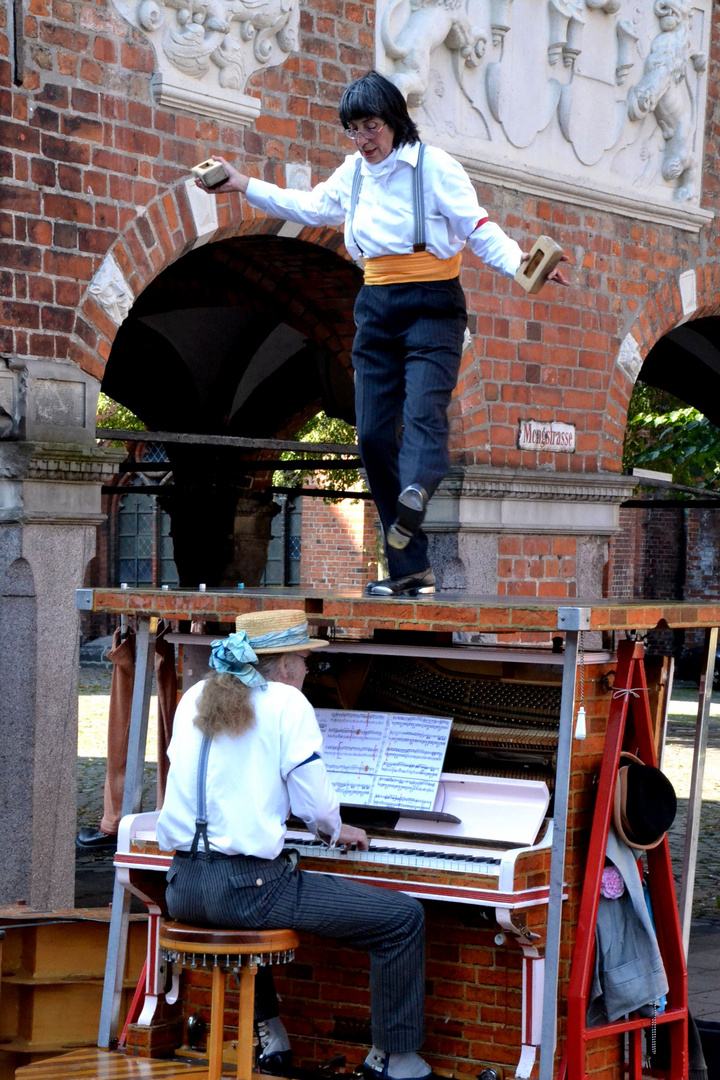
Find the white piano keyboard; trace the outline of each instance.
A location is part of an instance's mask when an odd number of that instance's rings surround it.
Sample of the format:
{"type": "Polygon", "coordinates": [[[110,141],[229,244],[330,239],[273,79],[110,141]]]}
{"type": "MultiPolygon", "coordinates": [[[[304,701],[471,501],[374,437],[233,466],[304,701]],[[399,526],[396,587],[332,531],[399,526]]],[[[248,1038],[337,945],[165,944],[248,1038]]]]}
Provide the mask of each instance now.
{"type": "Polygon", "coordinates": [[[288,831],[285,842],[286,848],[295,848],[302,855],[314,858],[363,864],[377,864],[410,868],[442,870],[446,872],[483,875],[498,877],[501,858],[477,848],[466,847],[455,847],[449,850],[440,850],[434,845],[396,839],[380,840],[371,842],[369,851],[351,850],[344,852],[338,847],[327,847],[319,840],[310,837],[305,833],[288,831]]]}

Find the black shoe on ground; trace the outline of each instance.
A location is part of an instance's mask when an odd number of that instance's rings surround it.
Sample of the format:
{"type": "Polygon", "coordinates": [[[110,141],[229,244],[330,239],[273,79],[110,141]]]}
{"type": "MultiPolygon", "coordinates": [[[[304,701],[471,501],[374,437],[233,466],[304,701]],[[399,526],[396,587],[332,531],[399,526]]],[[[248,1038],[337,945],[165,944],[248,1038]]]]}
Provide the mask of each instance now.
{"type": "Polygon", "coordinates": [[[388,578],[368,583],[365,588],[365,595],[383,597],[401,597],[405,596],[414,597],[420,595],[427,595],[435,593],[435,578],[431,567],[423,571],[398,578],[388,578]]]}
{"type": "Polygon", "coordinates": [[[401,550],[405,548],[422,524],[424,518],[428,500],[427,492],[418,485],[409,485],[399,495],[396,508],[397,518],[388,531],[387,536],[387,542],[389,546],[401,550]]]}
{"type": "Polygon", "coordinates": [[[117,834],[109,834],[104,832],[99,828],[85,827],[80,830],[76,837],[76,848],[83,850],[116,849],[118,839],[117,834]]]}
{"type": "Polygon", "coordinates": [[[292,1064],[292,1050],[277,1052],[260,1056],[256,1065],[259,1073],[272,1075],[278,1077],[289,1077],[292,1064]]]}
{"type": "Polygon", "coordinates": [[[292,1054],[286,1030],[281,1019],[277,1016],[269,1019],[255,1021],[255,1029],[258,1043],[257,1072],[282,1077],[288,1077],[292,1062],[292,1054]]]}

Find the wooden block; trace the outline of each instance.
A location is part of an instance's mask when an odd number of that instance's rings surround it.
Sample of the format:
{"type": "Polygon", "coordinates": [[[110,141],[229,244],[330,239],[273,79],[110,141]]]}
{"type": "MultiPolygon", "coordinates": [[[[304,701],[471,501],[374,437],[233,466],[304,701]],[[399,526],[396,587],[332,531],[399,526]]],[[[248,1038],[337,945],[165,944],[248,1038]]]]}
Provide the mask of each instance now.
{"type": "Polygon", "coordinates": [[[209,158],[195,166],[191,170],[192,174],[203,183],[206,188],[211,190],[225,182],[228,178],[228,174],[222,163],[209,158]]]}
{"type": "Polygon", "coordinates": [[[527,293],[534,294],[540,291],[548,276],[559,262],[563,253],[563,249],[549,237],[543,235],[539,237],[533,246],[529,254],[529,258],[522,263],[515,275],[515,279],[527,293]]]}

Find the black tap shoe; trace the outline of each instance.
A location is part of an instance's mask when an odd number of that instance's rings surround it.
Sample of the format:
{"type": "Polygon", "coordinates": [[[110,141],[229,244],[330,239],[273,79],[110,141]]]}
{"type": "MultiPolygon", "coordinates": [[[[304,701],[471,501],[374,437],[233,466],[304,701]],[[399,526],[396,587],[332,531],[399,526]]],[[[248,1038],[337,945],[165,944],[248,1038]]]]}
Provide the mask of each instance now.
{"type": "Polygon", "coordinates": [[[397,518],[388,531],[387,536],[387,542],[389,546],[401,550],[405,548],[422,524],[425,515],[428,499],[425,489],[418,485],[409,485],[399,495],[396,508],[397,518]]]}
{"type": "Polygon", "coordinates": [[[434,594],[435,590],[435,578],[431,567],[423,571],[398,578],[388,578],[368,583],[365,588],[365,595],[379,597],[401,597],[406,596],[411,597],[434,594]]]}

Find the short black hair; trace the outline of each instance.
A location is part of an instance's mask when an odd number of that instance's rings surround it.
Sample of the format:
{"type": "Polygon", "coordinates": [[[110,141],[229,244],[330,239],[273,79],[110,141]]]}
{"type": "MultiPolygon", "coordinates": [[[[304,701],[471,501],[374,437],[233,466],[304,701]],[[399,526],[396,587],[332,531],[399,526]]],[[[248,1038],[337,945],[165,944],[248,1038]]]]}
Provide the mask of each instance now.
{"type": "Polygon", "coordinates": [[[389,80],[375,70],[371,70],[347,87],[342,96],[339,107],[339,118],[346,130],[352,121],[374,116],[383,120],[393,131],[393,148],[421,141],[417,126],[408,113],[407,104],[400,90],[389,80]]]}

